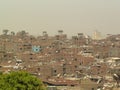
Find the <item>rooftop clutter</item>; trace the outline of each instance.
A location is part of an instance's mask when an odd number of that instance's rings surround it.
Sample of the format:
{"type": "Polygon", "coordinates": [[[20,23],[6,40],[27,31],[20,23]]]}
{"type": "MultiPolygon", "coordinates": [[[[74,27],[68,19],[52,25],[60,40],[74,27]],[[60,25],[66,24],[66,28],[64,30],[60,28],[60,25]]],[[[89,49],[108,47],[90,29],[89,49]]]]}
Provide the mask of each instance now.
{"type": "Polygon", "coordinates": [[[75,86],[77,85],[81,85],[85,88],[83,84],[88,84],[88,82],[93,82],[94,85],[94,83],[99,87],[93,86],[87,88],[108,88],[119,87],[120,85],[120,50],[120,35],[111,35],[107,37],[104,39],[94,40],[89,36],[87,36],[82,33],[78,33],[78,35],[71,37],[73,38],[68,39],[66,34],[64,34],[62,30],[58,30],[58,35],[53,36],[49,36],[46,31],[44,31],[42,36],[38,36],[36,37],[32,35],[30,35],[25,31],[21,31],[16,33],[14,32],[9,33],[8,34],[9,30],[4,30],[4,32],[0,37],[0,71],[1,71],[5,73],[9,73],[10,71],[21,70],[25,70],[36,76],[41,78],[44,82],[50,85],[65,85],[63,86],[71,85],[75,86]]]}

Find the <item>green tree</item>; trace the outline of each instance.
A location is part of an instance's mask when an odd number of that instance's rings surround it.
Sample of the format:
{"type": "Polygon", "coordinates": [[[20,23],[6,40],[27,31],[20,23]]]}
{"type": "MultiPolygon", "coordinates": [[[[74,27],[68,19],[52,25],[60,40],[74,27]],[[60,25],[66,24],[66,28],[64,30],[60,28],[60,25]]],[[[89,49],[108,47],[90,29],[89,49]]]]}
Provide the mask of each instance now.
{"type": "Polygon", "coordinates": [[[46,90],[42,82],[34,76],[29,74],[29,73],[23,71],[19,71],[17,72],[12,72],[8,74],[0,74],[0,90],[46,90]]]}

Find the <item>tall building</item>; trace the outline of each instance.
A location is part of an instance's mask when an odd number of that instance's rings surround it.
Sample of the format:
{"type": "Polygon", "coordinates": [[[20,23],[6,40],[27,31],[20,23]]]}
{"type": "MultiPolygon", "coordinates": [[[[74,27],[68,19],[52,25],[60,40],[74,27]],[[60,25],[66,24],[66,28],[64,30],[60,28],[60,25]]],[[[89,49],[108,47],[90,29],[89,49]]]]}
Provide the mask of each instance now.
{"type": "Polygon", "coordinates": [[[94,40],[98,40],[102,39],[101,33],[99,31],[95,30],[93,34],[93,38],[94,40]]]}

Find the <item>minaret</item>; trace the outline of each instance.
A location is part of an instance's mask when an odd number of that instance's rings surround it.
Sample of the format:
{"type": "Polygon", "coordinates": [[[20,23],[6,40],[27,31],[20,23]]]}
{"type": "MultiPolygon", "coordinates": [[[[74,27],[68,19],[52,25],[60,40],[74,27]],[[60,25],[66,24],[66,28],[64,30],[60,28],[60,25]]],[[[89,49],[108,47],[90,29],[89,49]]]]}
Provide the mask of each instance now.
{"type": "Polygon", "coordinates": [[[102,39],[101,38],[101,33],[99,31],[95,30],[95,32],[93,34],[93,39],[98,40],[102,39]]]}

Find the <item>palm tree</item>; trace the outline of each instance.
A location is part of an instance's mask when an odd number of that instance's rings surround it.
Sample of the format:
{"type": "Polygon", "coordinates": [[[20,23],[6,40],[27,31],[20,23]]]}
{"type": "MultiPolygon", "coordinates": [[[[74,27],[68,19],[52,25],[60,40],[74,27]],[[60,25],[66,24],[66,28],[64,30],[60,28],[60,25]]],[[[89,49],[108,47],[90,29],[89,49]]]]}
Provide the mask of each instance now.
{"type": "Polygon", "coordinates": [[[13,31],[11,31],[11,35],[14,36],[15,34],[15,32],[13,31]]]}
{"type": "Polygon", "coordinates": [[[21,31],[21,36],[25,36],[26,35],[26,31],[22,30],[24,31],[21,31]]]}
{"type": "Polygon", "coordinates": [[[4,29],[3,32],[4,35],[8,35],[6,34],[10,31],[8,29],[4,29]]]}
{"type": "Polygon", "coordinates": [[[58,30],[59,35],[63,34],[63,30],[58,30]]]}
{"type": "Polygon", "coordinates": [[[16,34],[20,36],[22,37],[26,36],[28,33],[24,30],[21,31],[16,34]]]}
{"type": "Polygon", "coordinates": [[[43,36],[44,36],[48,33],[46,31],[43,31],[43,36]]]}

